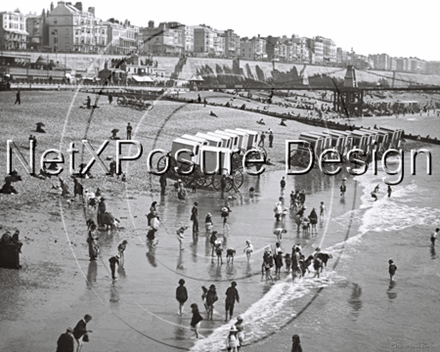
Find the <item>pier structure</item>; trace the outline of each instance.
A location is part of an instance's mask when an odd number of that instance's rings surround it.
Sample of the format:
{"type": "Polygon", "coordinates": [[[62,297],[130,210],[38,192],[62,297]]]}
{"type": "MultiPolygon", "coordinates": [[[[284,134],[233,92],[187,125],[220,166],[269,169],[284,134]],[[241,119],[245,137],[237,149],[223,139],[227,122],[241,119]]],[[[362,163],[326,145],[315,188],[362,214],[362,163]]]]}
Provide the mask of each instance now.
{"type": "Polygon", "coordinates": [[[333,102],[334,107],[336,112],[340,112],[345,114],[349,117],[355,117],[353,116],[361,117],[362,115],[364,91],[358,87],[356,79],[355,69],[352,65],[348,65],[346,73],[344,80],[344,84],[341,88],[334,91],[333,102]]]}

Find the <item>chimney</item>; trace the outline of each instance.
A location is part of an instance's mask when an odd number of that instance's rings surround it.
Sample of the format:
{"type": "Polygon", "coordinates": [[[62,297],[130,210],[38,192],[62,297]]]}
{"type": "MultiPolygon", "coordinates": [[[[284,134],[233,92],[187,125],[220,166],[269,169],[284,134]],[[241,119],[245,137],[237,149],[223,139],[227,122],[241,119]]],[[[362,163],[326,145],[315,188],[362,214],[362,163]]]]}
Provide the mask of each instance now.
{"type": "Polygon", "coordinates": [[[66,5],[72,5],[72,3],[70,2],[66,2],[66,5]]]}
{"type": "Polygon", "coordinates": [[[154,27],[154,21],[150,20],[148,23],[148,28],[153,29],[154,27]]]}
{"type": "Polygon", "coordinates": [[[93,14],[94,17],[95,15],[95,7],[89,7],[88,10],[89,13],[93,14]]]}
{"type": "Polygon", "coordinates": [[[73,6],[76,8],[80,11],[83,11],[82,2],[75,2],[77,3],[73,6]]]}
{"type": "MultiPolygon", "coordinates": [[[[53,2],[51,2],[50,7],[50,12],[52,12],[54,8],[53,2]]],[[[60,5],[60,2],[58,2],[58,5],[60,5]]]]}

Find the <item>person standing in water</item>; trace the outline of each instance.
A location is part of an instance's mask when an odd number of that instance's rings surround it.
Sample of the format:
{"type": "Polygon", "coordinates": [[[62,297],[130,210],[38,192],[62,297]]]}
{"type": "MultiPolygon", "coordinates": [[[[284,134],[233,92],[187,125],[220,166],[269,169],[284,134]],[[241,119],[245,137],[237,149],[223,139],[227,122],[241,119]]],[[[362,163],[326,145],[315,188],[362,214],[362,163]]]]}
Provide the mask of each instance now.
{"type": "Polygon", "coordinates": [[[179,310],[178,314],[181,316],[182,316],[184,307],[184,303],[188,300],[188,295],[186,287],[184,286],[185,282],[183,279],[180,279],[179,281],[179,285],[176,290],[176,299],[179,303],[179,310]]]}
{"type": "Polygon", "coordinates": [[[393,275],[394,276],[397,269],[397,267],[394,263],[392,259],[390,259],[389,262],[389,267],[390,281],[394,280],[393,279],[393,275]]]}
{"type": "Polygon", "coordinates": [[[321,201],[320,206],[320,217],[319,215],[320,221],[322,221],[322,220],[325,216],[326,208],[323,201],[321,201]]]}
{"type": "Polygon", "coordinates": [[[199,312],[197,304],[194,303],[190,306],[192,310],[192,318],[190,323],[191,329],[191,330],[195,332],[195,338],[197,339],[199,338],[198,329],[200,326],[201,322],[203,319],[199,312]]]}
{"type": "Polygon", "coordinates": [[[115,275],[116,267],[116,263],[119,267],[119,255],[114,255],[116,256],[112,256],[109,260],[111,272],[112,278],[113,281],[117,280],[116,276],[115,275]]]}
{"type": "Polygon", "coordinates": [[[283,194],[286,184],[285,177],[283,176],[280,182],[280,188],[281,194],[283,194]]]}
{"type": "Polygon", "coordinates": [[[292,336],[292,347],[291,352],[303,352],[300,341],[300,337],[296,334],[292,336]]]}
{"type": "Polygon", "coordinates": [[[198,213],[198,201],[194,202],[194,205],[191,211],[191,216],[190,220],[193,221],[193,229],[192,227],[193,232],[193,236],[197,236],[199,232],[198,213]]]}
{"type": "Polygon", "coordinates": [[[434,232],[431,235],[431,240],[432,246],[435,246],[435,242],[440,231],[440,228],[436,228],[434,232]]]}
{"type": "Polygon", "coordinates": [[[346,190],[346,186],[344,182],[343,182],[340,187],[340,196],[343,197],[344,197],[346,190]]]}
{"type": "Polygon", "coordinates": [[[242,345],[244,341],[244,334],[243,319],[240,315],[238,318],[237,316],[237,321],[235,324],[236,327],[238,331],[238,334],[237,334],[239,341],[240,345],[242,345]]]}
{"type": "Polygon", "coordinates": [[[237,288],[236,290],[237,283],[234,281],[232,281],[231,286],[226,290],[225,311],[225,320],[227,323],[228,319],[228,313],[229,315],[229,319],[232,319],[234,308],[235,302],[239,303],[239,296],[237,288]]]}
{"type": "Polygon", "coordinates": [[[387,191],[388,197],[390,197],[392,192],[392,189],[390,185],[387,186],[387,191]]]}
{"type": "Polygon", "coordinates": [[[205,218],[205,223],[206,237],[210,238],[209,237],[213,228],[212,216],[211,213],[207,213],[206,217],[205,218]]]}
{"type": "Polygon", "coordinates": [[[244,250],[243,251],[246,255],[248,263],[250,261],[251,255],[254,249],[253,250],[253,246],[249,240],[246,240],[246,246],[244,250]]]}
{"type": "Polygon", "coordinates": [[[125,258],[124,253],[126,249],[128,242],[129,241],[125,240],[123,242],[118,245],[118,251],[120,259],[120,265],[122,268],[124,264],[124,260],[125,258]]]}

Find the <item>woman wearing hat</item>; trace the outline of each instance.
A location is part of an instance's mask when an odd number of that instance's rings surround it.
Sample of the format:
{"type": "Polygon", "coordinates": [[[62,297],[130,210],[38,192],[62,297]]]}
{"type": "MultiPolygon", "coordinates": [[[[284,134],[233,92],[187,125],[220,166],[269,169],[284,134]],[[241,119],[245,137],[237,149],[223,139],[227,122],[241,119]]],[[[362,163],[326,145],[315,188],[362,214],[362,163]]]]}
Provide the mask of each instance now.
{"type": "Polygon", "coordinates": [[[230,329],[229,334],[226,341],[226,346],[228,351],[238,352],[240,345],[238,337],[238,330],[234,324],[230,329]]]}

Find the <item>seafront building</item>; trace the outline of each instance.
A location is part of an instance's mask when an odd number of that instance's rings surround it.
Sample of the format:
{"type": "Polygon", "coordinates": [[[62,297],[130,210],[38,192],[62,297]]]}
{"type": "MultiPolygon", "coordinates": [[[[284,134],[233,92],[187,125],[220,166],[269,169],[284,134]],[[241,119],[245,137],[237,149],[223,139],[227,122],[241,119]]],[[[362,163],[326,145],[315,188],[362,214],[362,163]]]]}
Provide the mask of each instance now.
{"type": "Polygon", "coordinates": [[[194,50],[194,26],[185,26],[184,33],[184,49],[185,53],[192,53],[194,50]]]}
{"type": "Polygon", "coordinates": [[[185,41],[186,39],[186,26],[177,22],[161,22],[158,27],[154,27],[154,21],[148,21],[148,27],[140,28],[140,36],[142,43],[140,50],[142,53],[158,55],[178,55],[182,53],[186,45],[185,41]]]}
{"type": "Polygon", "coordinates": [[[47,50],[57,52],[69,52],[126,55],[134,53],[149,55],[218,57],[225,58],[240,58],[250,60],[269,60],[290,63],[325,65],[344,67],[350,63],[360,69],[370,69],[416,73],[433,74],[440,74],[440,63],[424,61],[415,57],[404,58],[400,57],[392,57],[385,53],[366,56],[348,52],[337,46],[332,39],[321,36],[307,38],[294,34],[290,38],[285,35],[275,37],[270,35],[266,37],[241,38],[233,29],[219,30],[204,24],[196,26],[182,24],[178,22],[162,22],[156,28],[153,21],[149,21],[147,27],[132,26],[129,20],[119,21],[113,18],[103,21],[95,16],[95,7],[83,8],[82,2],[73,3],[59,0],[55,8],[52,2],[49,9],[43,9],[40,15],[34,14],[23,15],[19,10],[0,12],[0,50],[47,50]]]}
{"type": "Polygon", "coordinates": [[[224,31],[223,36],[225,39],[225,56],[229,58],[234,58],[239,56],[240,54],[240,37],[239,35],[235,33],[233,29],[229,29],[224,31]]]}
{"type": "Polygon", "coordinates": [[[258,35],[258,37],[254,37],[250,40],[246,37],[241,39],[240,48],[240,57],[244,59],[254,60],[258,60],[267,59],[266,46],[266,41],[258,35]]]}
{"type": "Polygon", "coordinates": [[[214,38],[217,37],[217,33],[210,27],[205,25],[194,26],[194,54],[201,56],[210,57],[215,56],[215,51],[214,38]]]}
{"type": "Polygon", "coordinates": [[[137,26],[132,26],[128,20],[123,23],[113,18],[101,23],[107,27],[107,45],[106,52],[110,54],[121,54],[123,55],[132,53],[138,50],[142,42],[140,38],[140,28],[137,26]]]}
{"type": "Polygon", "coordinates": [[[32,14],[26,15],[26,31],[28,32],[27,41],[27,49],[41,50],[48,48],[49,36],[46,11],[44,9],[40,15],[32,14]]]}
{"type": "Polygon", "coordinates": [[[49,28],[49,45],[56,51],[74,51],[86,53],[94,53],[101,54],[106,51],[107,41],[108,37],[107,32],[108,28],[99,18],[95,17],[95,7],[89,7],[87,11],[83,11],[82,2],[77,2],[74,6],[69,2],[59,1],[56,8],[53,9],[51,4],[51,10],[47,17],[47,21],[49,28]]]}
{"type": "Polygon", "coordinates": [[[7,12],[9,11],[0,12],[0,46],[2,50],[7,50],[26,49],[28,32],[26,30],[26,24],[25,17],[18,8],[13,12],[7,12]]]}

